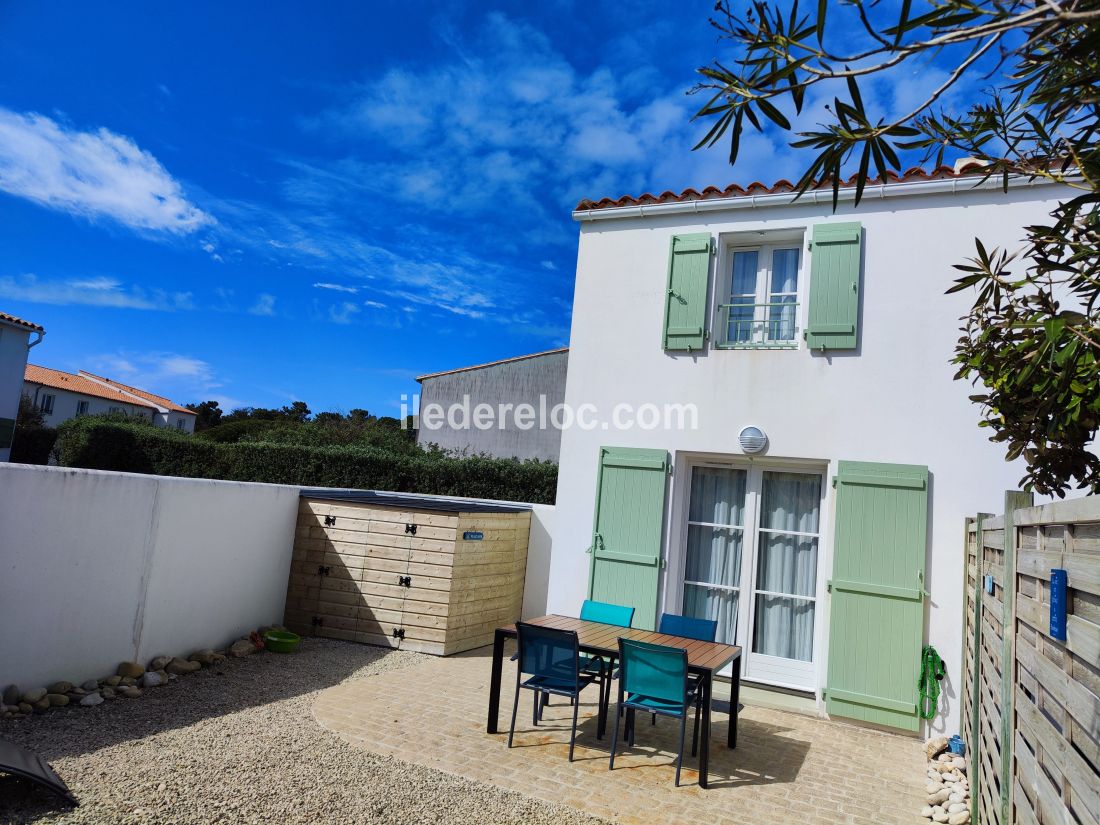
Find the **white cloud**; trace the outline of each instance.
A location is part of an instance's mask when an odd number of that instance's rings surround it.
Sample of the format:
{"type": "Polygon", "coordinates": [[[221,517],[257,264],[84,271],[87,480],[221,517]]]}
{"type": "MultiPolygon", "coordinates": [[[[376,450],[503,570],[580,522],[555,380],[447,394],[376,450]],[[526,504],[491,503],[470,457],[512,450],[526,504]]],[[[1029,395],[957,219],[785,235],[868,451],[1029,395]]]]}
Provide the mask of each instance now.
{"type": "Polygon", "coordinates": [[[359,291],[358,287],[343,285],[334,283],[322,282],[313,283],[313,287],[322,289],[355,294],[359,291]]]}
{"type": "Polygon", "coordinates": [[[189,310],[194,308],[192,292],[172,292],[160,289],[152,289],[134,285],[126,285],[117,279],[102,277],[68,280],[41,279],[32,274],[17,276],[0,276],[0,297],[31,302],[58,305],[82,305],[147,310],[189,310]]]}
{"type": "Polygon", "coordinates": [[[541,267],[549,271],[556,271],[558,267],[556,265],[553,261],[547,259],[540,262],[541,267]]]}
{"type": "Polygon", "coordinates": [[[35,113],[22,114],[0,107],[0,190],[54,209],[89,218],[107,217],[133,229],[186,235],[214,220],[188,200],[179,184],[153,155],[137,146],[132,139],[103,128],[93,131],[82,131],[35,113]]]}
{"type": "Polygon", "coordinates": [[[276,314],[275,308],[276,300],[275,296],[267,293],[262,293],[257,296],[256,302],[248,311],[250,314],[270,317],[276,314]]]}
{"type": "Polygon", "coordinates": [[[334,323],[341,324],[348,324],[353,321],[355,316],[361,312],[360,308],[356,304],[349,302],[344,302],[329,307],[328,314],[329,320],[334,323]]]}
{"type": "MultiPolygon", "coordinates": [[[[218,392],[225,384],[217,375],[214,366],[205,360],[189,355],[172,352],[136,352],[122,350],[90,356],[87,362],[92,372],[153,393],[165,396],[180,404],[200,400],[224,400],[238,407],[240,403],[218,392]]],[[[225,409],[231,408],[223,403],[225,409]]]]}
{"type": "Polygon", "coordinates": [[[366,300],[362,302],[366,306],[373,308],[379,309],[383,309],[388,306],[384,303],[372,300],[366,300]]]}

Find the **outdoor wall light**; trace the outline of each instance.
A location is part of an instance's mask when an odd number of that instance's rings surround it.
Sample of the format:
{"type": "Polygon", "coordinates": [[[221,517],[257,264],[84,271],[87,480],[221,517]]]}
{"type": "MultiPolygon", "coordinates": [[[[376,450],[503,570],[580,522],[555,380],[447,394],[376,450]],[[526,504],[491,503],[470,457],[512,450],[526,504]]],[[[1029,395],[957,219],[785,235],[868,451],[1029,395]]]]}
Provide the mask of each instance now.
{"type": "Polygon", "coordinates": [[[749,454],[755,454],[761,452],[766,448],[768,441],[766,434],[760,429],[754,426],[746,426],[741,431],[739,435],[739,443],[744,453],[749,454]]]}

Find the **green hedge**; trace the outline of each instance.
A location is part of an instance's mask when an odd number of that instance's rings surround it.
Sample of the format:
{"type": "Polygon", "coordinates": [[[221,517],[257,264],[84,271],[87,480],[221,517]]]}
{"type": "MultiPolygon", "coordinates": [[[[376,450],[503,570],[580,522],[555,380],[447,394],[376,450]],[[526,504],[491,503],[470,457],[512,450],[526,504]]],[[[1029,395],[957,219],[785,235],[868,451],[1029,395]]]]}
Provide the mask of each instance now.
{"type": "Polygon", "coordinates": [[[56,429],[42,427],[16,427],[9,460],[14,463],[33,464],[43,465],[48,464],[50,453],[54,446],[58,434],[56,429]]]}
{"type": "Polygon", "coordinates": [[[557,465],[544,462],[481,458],[458,458],[397,454],[373,447],[346,446],[320,447],[265,443],[219,443],[147,425],[85,417],[64,422],[58,429],[59,462],[64,466],[176,476],[324,487],[338,487],[510,500],[553,504],[556,490],[557,465]]]}

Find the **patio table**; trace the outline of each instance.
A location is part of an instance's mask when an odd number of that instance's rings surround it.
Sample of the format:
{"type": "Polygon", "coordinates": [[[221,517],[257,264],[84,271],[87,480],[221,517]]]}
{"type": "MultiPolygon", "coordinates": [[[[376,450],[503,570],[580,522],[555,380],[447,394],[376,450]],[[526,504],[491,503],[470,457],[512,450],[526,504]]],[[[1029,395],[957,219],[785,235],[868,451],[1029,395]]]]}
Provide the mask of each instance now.
{"type": "MultiPolygon", "coordinates": [[[[589,621],[561,615],[550,615],[527,620],[528,623],[577,633],[580,651],[599,656],[610,662],[618,658],[618,638],[622,638],[687,649],[689,672],[699,675],[702,705],[702,725],[699,761],[700,785],[706,789],[709,754],[712,688],[715,673],[731,662],[733,667],[727,747],[736,748],[741,660],[741,647],[589,621]]],[[[497,733],[505,639],[517,637],[516,625],[512,624],[495,629],[487,724],[487,733],[497,733]]]]}

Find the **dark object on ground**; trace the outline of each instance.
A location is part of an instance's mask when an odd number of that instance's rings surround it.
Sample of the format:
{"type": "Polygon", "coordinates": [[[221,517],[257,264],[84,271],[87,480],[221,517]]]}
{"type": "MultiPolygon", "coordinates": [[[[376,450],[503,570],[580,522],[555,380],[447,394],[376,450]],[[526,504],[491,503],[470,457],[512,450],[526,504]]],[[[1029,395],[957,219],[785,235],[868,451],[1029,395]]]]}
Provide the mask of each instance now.
{"type": "Polygon", "coordinates": [[[30,780],[75,806],[80,804],[65,783],[43,758],[33,752],[6,740],[0,739],[0,772],[6,772],[30,780]]]}

